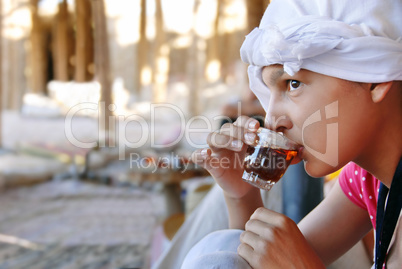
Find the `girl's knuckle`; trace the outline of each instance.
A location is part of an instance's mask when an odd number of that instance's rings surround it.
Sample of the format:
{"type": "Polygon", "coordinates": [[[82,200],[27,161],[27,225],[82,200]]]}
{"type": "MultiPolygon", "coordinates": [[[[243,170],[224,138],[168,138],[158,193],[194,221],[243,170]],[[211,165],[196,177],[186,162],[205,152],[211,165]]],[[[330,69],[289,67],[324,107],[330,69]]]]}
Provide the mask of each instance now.
{"type": "Polygon", "coordinates": [[[246,230],[249,230],[255,225],[256,221],[257,220],[251,219],[247,221],[245,225],[246,230]]]}
{"type": "Polygon", "coordinates": [[[245,253],[246,245],[243,243],[241,243],[237,248],[237,252],[240,254],[244,254],[245,253]]]}
{"type": "Polygon", "coordinates": [[[256,217],[258,217],[262,215],[263,213],[264,215],[265,209],[266,208],[260,207],[256,209],[254,213],[256,217]]]}

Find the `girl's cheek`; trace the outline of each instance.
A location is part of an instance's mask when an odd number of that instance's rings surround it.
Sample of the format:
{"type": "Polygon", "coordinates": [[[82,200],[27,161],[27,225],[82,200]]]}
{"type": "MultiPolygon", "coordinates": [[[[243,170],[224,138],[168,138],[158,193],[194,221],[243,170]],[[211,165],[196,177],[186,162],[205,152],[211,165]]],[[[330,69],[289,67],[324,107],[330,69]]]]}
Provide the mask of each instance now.
{"type": "Polygon", "coordinates": [[[327,127],[326,123],[322,121],[318,121],[308,125],[303,126],[302,132],[303,142],[305,148],[310,151],[313,151],[325,154],[327,146],[327,143],[330,143],[330,141],[327,141],[327,127]]]}

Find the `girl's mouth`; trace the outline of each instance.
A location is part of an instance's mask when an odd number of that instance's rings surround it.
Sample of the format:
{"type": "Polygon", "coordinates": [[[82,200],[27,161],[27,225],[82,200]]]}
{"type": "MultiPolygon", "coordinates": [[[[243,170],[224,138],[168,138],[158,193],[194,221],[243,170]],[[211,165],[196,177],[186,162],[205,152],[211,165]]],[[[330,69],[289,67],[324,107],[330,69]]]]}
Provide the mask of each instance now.
{"type": "Polygon", "coordinates": [[[296,164],[302,161],[303,159],[304,147],[302,146],[301,145],[298,149],[298,153],[296,157],[292,160],[291,164],[296,164]]]}
{"type": "Polygon", "coordinates": [[[302,159],[302,156],[304,152],[304,147],[302,146],[300,147],[299,147],[298,151],[298,155],[296,155],[302,159]]]}

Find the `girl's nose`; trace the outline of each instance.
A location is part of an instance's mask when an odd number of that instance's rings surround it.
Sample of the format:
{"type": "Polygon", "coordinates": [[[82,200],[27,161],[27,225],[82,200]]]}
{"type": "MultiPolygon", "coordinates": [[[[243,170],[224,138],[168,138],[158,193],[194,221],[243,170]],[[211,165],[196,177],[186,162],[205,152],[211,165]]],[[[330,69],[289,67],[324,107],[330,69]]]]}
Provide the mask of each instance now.
{"type": "Polygon", "coordinates": [[[286,110],[286,106],[282,103],[280,98],[276,98],[275,96],[271,95],[271,97],[268,109],[266,114],[265,121],[265,127],[274,131],[279,132],[283,132],[288,129],[291,129],[293,126],[291,119],[290,119],[286,110]]]}
{"type": "Polygon", "coordinates": [[[265,122],[266,128],[270,129],[277,132],[284,132],[287,130],[291,129],[293,125],[290,119],[285,115],[281,115],[283,116],[275,117],[271,117],[269,120],[266,116],[265,122]]]}

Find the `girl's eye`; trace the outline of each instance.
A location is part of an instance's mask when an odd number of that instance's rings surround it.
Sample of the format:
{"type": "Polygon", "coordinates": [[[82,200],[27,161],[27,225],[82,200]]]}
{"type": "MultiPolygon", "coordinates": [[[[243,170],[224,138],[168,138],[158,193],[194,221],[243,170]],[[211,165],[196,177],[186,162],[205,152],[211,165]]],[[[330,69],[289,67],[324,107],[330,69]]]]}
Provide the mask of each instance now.
{"type": "Polygon", "coordinates": [[[289,87],[289,91],[293,91],[298,89],[302,84],[300,81],[294,80],[289,80],[288,83],[289,87]]]}

